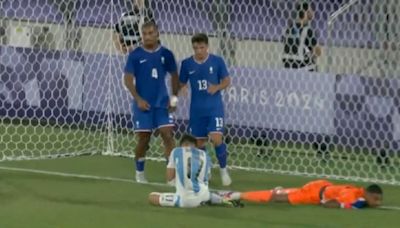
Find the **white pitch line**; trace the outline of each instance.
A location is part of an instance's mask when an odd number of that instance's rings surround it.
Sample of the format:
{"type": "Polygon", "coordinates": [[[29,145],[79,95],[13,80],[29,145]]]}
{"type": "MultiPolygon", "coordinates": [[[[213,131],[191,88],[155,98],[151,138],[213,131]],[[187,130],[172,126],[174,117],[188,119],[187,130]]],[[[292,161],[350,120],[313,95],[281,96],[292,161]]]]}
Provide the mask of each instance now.
{"type": "MultiPolygon", "coordinates": [[[[138,184],[142,184],[144,183],[139,183],[133,180],[129,179],[111,177],[103,176],[88,175],[82,174],[67,173],[61,172],[51,171],[32,169],[13,167],[4,166],[0,166],[0,170],[5,170],[18,172],[22,172],[40,174],[57,176],[75,178],[86,179],[97,180],[101,180],[112,181],[129,183],[138,184]]],[[[169,186],[168,184],[164,183],[148,182],[150,183],[145,183],[146,185],[159,186],[169,186]]]]}
{"type": "MultiPolygon", "coordinates": [[[[5,170],[18,172],[22,172],[39,174],[57,176],[75,178],[85,179],[96,180],[102,180],[109,181],[122,182],[136,184],[141,184],[155,186],[171,187],[171,186],[165,183],[150,182],[148,183],[139,183],[133,180],[129,179],[111,177],[103,176],[88,175],[80,174],[68,173],[52,171],[41,170],[33,169],[22,168],[14,167],[0,166],[0,170],[5,170]]],[[[380,209],[391,210],[400,210],[400,206],[381,206],[380,209]]]]}
{"type": "Polygon", "coordinates": [[[380,207],[379,208],[379,209],[394,210],[400,210],[400,207],[398,206],[382,206],[380,207]]]}

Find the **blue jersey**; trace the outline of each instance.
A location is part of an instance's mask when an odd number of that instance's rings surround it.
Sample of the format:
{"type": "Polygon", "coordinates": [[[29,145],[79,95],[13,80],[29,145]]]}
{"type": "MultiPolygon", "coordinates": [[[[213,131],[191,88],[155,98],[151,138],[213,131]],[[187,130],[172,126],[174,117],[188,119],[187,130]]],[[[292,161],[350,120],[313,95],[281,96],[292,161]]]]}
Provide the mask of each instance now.
{"type": "Polygon", "coordinates": [[[168,49],[162,46],[154,51],[150,51],[146,50],[142,47],[138,47],[129,54],[127,62],[125,66],[125,73],[134,75],[136,83],[136,89],[139,95],[150,104],[151,107],[166,108],[168,107],[169,98],[165,80],[167,73],[173,73],[177,71],[177,65],[173,53],[168,49]]]}
{"type": "Polygon", "coordinates": [[[201,192],[208,191],[208,182],[212,164],[211,163],[211,159],[205,151],[196,148],[190,147],[176,147],[171,153],[167,167],[168,168],[174,168],[176,176],[175,184],[177,193],[184,195],[186,193],[197,193],[201,192]]]}
{"type": "Polygon", "coordinates": [[[211,54],[210,53],[205,62],[201,63],[196,62],[192,56],[182,61],[180,73],[180,82],[186,84],[189,80],[192,94],[191,101],[191,106],[190,110],[191,116],[196,115],[197,117],[212,116],[224,116],[224,111],[221,92],[219,91],[213,95],[209,94],[207,91],[210,84],[218,85],[222,79],[229,76],[228,70],[224,61],[221,57],[211,54]]]}

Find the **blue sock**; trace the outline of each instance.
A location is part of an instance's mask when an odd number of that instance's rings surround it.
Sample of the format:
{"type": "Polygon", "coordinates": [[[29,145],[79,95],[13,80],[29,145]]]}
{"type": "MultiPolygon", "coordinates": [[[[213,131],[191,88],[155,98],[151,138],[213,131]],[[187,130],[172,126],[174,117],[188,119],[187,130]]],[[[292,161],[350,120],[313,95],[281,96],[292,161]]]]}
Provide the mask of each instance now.
{"type": "Polygon", "coordinates": [[[226,167],[227,160],[227,156],[226,145],[227,144],[223,143],[222,144],[216,147],[215,146],[216,155],[221,169],[226,167]]]}
{"type": "Polygon", "coordinates": [[[145,163],[145,158],[140,158],[135,161],[136,165],[136,171],[142,172],[144,171],[145,163]]]}

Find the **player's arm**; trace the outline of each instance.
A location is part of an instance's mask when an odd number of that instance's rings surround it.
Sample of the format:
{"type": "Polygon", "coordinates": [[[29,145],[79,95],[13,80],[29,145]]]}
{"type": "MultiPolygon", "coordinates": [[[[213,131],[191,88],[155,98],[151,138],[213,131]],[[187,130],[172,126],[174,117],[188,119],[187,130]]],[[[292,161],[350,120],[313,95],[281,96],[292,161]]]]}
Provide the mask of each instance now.
{"type": "Polygon", "coordinates": [[[167,62],[167,71],[170,73],[171,77],[171,82],[172,94],[175,96],[177,96],[179,91],[179,78],[177,68],[177,64],[174,56],[172,52],[169,52],[167,62]]]}
{"type": "Polygon", "coordinates": [[[180,87],[179,77],[177,71],[176,71],[172,73],[171,74],[171,82],[172,94],[175,96],[177,96],[179,91],[180,87]]]}
{"type": "Polygon", "coordinates": [[[167,183],[171,185],[175,184],[174,183],[175,177],[175,172],[176,166],[175,162],[174,157],[175,150],[173,150],[170,155],[169,158],[167,166],[167,170],[166,175],[167,183]]]}
{"type": "Polygon", "coordinates": [[[142,110],[148,110],[150,109],[150,105],[138,94],[135,83],[134,84],[135,78],[135,62],[132,54],[129,54],[127,62],[125,66],[124,85],[128,90],[137,103],[139,108],[142,110]]]}
{"type": "Polygon", "coordinates": [[[322,202],[321,201],[321,205],[325,207],[326,208],[340,208],[341,204],[336,200],[328,200],[330,201],[322,202]]]}
{"type": "Polygon", "coordinates": [[[231,78],[229,76],[225,76],[227,77],[224,77],[220,83],[220,84],[217,85],[217,89],[220,90],[220,91],[225,89],[230,86],[231,82],[231,78]]]}
{"type": "Polygon", "coordinates": [[[322,49],[320,45],[319,45],[314,31],[310,28],[308,31],[308,34],[309,40],[307,40],[305,41],[309,44],[305,44],[309,46],[310,46],[314,57],[318,57],[322,55],[322,49]]]}
{"type": "Polygon", "coordinates": [[[135,76],[134,75],[129,73],[125,73],[124,79],[124,83],[126,87],[130,93],[132,97],[136,100],[138,100],[142,99],[138,93],[136,89],[135,82],[134,84],[135,78],[135,76]]]}
{"type": "Polygon", "coordinates": [[[221,58],[219,59],[218,76],[220,83],[216,85],[215,85],[210,84],[208,87],[208,92],[213,95],[214,94],[219,91],[221,91],[225,89],[230,86],[231,82],[231,80],[225,63],[223,59],[221,58]]]}
{"type": "Polygon", "coordinates": [[[313,52],[314,56],[318,57],[322,55],[322,49],[320,45],[317,45],[313,48],[313,52]]]}
{"type": "Polygon", "coordinates": [[[211,157],[207,154],[206,153],[207,161],[207,169],[206,171],[208,176],[208,180],[211,180],[212,176],[211,170],[212,166],[212,161],[211,157]]]}
{"type": "Polygon", "coordinates": [[[186,94],[187,87],[187,83],[189,78],[189,76],[186,69],[186,64],[182,60],[179,76],[179,92],[183,92],[181,93],[186,94]]]}
{"type": "Polygon", "coordinates": [[[137,103],[139,108],[142,110],[149,110],[150,108],[150,107],[149,103],[140,96],[137,91],[136,88],[134,81],[134,75],[129,73],[126,73],[124,77],[124,83],[126,87],[129,91],[130,93],[137,103]]]}
{"type": "Polygon", "coordinates": [[[125,46],[121,41],[121,31],[120,24],[118,23],[114,25],[113,40],[114,45],[117,50],[118,51],[123,54],[126,54],[127,51],[125,46]]]}
{"type": "Polygon", "coordinates": [[[167,72],[169,72],[171,76],[171,80],[172,96],[170,99],[170,108],[172,108],[173,109],[169,111],[174,111],[174,110],[176,107],[178,100],[177,96],[179,91],[179,78],[177,70],[177,65],[176,60],[173,54],[169,49],[166,54],[166,68],[167,72]]]}
{"type": "Polygon", "coordinates": [[[175,178],[175,168],[167,168],[167,181],[169,182],[174,180],[175,178]]]}
{"type": "Polygon", "coordinates": [[[324,202],[321,203],[324,207],[329,208],[334,208],[353,209],[360,209],[365,208],[367,204],[366,203],[364,199],[358,199],[350,203],[350,202],[342,201],[334,199],[335,200],[331,200],[324,202]]]}
{"type": "Polygon", "coordinates": [[[116,32],[114,32],[113,35],[113,41],[114,45],[118,52],[123,53],[121,54],[126,54],[127,50],[124,44],[122,42],[121,44],[120,34],[116,32]]]}
{"type": "Polygon", "coordinates": [[[219,91],[221,91],[225,89],[230,86],[231,82],[231,80],[229,76],[227,75],[221,79],[220,83],[215,85],[211,84],[209,84],[208,89],[208,93],[212,95],[219,91]]]}
{"type": "Polygon", "coordinates": [[[136,89],[135,80],[135,59],[133,54],[130,54],[128,57],[125,67],[124,72],[125,70],[124,80],[124,84],[125,86],[129,91],[132,97],[137,101],[142,100],[136,89]]]}

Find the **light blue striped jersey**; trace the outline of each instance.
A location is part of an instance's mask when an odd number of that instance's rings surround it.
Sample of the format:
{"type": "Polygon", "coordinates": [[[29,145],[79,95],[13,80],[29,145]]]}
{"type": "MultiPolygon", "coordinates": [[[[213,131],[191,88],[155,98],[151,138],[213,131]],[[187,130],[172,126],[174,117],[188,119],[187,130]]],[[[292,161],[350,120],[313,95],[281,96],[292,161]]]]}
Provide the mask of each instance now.
{"type": "Polygon", "coordinates": [[[211,159],[205,151],[192,147],[177,147],[172,151],[169,159],[168,168],[175,168],[176,178],[175,182],[176,188],[177,193],[181,194],[190,193],[197,193],[201,191],[208,191],[208,180],[210,175],[211,167],[211,159]]]}

